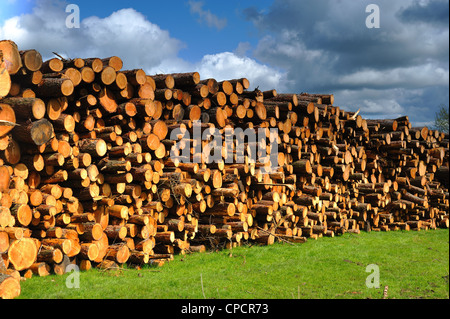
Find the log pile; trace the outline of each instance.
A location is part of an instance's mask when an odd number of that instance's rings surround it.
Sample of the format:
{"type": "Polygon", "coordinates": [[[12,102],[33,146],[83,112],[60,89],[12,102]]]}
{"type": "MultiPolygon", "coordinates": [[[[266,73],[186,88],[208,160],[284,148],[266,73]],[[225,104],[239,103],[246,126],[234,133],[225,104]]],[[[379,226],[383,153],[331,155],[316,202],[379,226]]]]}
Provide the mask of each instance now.
{"type": "Polygon", "coordinates": [[[36,50],[20,51],[12,41],[0,41],[0,257],[0,297],[14,297],[21,293],[15,282],[34,275],[63,274],[67,265],[75,262],[83,271],[92,267],[107,268],[126,263],[135,265],[150,264],[161,265],[176,253],[232,247],[246,243],[271,244],[275,241],[302,242],[324,236],[332,237],[347,232],[405,230],[423,230],[449,227],[448,208],[449,135],[428,129],[412,127],[407,116],[395,119],[370,120],[336,106],[332,94],[280,94],[275,91],[249,90],[250,84],[246,78],[228,80],[202,79],[198,73],[148,75],[142,69],[124,70],[122,60],[118,57],[67,60],[59,57],[44,61],[36,50]],[[256,140],[241,138],[247,129],[260,132],[256,140]]]}

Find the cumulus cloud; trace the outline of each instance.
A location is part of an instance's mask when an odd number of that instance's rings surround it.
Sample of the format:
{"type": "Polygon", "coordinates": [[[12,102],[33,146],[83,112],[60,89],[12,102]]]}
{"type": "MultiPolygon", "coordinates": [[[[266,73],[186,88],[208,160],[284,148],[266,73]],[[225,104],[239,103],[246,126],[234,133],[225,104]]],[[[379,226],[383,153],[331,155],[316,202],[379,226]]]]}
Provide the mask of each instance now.
{"type": "Polygon", "coordinates": [[[403,21],[409,23],[427,23],[435,25],[442,25],[444,26],[449,24],[449,2],[445,0],[438,0],[418,1],[416,0],[408,7],[401,9],[398,13],[399,18],[403,21]]]}
{"type": "Polygon", "coordinates": [[[223,18],[219,18],[219,17],[210,12],[210,10],[205,10],[203,9],[204,3],[200,1],[189,1],[188,4],[190,8],[191,13],[196,15],[199,17],[199,21],[200,23],[205,22],[208,26],[209,27],[213,27],[219,30],[223,29],[227,24],[227,19],[223,18]]]}
{"type": "Polygon", "coordinates": [[[388,114],[392,117],[396,118],[401,116],[405,110],[396,100],[390,99],[380,99],[375,101],[369,100],[363,100],[361,104],[365,114],[369,117],[376,117],[380,114],[388,114]]]}
{"type": "MultiPolygon", "coordinates": [[[[348,101],[344,104],[346,110],[355,112],[355,111],[360,110],[361,115],[366,118],[394,118],[402,115],[406,111],[404,106],[401,105],[404,98],[402,90],[396,89],[389,89],[380,94],[379,90],[366,88],[359,90],[345,89],[337,91],[335,95],[335,99],[348,101]]],[[[418,97],[423,92],[416,92],[418,97]]]]}
{"type": "Polygon", "coordinates": [[[255,60],[245,56],[238,56],[237,54],[230,52],[225,52],[216,54],[204,56],[202,60],[197,64],[196,69],[204,79],[212,77],[220,81],[241,78],[246,78],[250,81],[251,89],[252,89],[259,85],[259,90],[266,90],[283,88],[285,73],[281,71],[260,63],[255,60]]]}
{"type": "Polygon", "coordinates": [[[275,0],[268,10],[262,11],[254,7],[244,9],[244,15],[258,28],[262,35],[253,53],[255,58],[274,67],[285,68],[290,90],[296,92],[302,91],[322,93],[334,93],[336,103],[352,108],[356,104],[370,114],[384,109],[386,117],[401,112],[412,113],[411,120],[424,122],[423,118],[434,118],[433,108],[448,101],[449,81],[448,1],[438,0],[414,0],[396,1],[380,0],[376,2],[380,9],[381,29],[369,29],[364,25],[367,17],[366,6],[374,2],[370,0],[353,1],[349,0],[334,1],[330,0],[313,1],[275,0]],[[429,108],[427,112],[413,112],[414,108],[429,108]],[[368,90],[373,94],[367,96],[368,90]]]}
{"type": "Polygon", "coordinates": [[[366,14],[365,9],[370,2],[366,0],[355,2],[350,0],[336,1],[327,0],[311,1],[277,0],[267,13],[253,13],[247,15],[263,33],[274,39],[271,43],[262,38],[258,48],[257,57],[263,59],[264,55],[273,56],[274,51],[280,51],[279,56],[287,57],[283,48],[288,47],[294,49],[298,47],[308,51],[308,56],[313,52],[320,52],[328,54],[327,68],[346,73],[365,68],[387,69],[428,63],[432,59],[441,63],[448,60],[448,27],[438,28],[427,25],[406,25],[400,22],[396,13],[403,9],[402,5],[409,2],[399,3],[395,1],[379,1],[382,28],[378,29],[368,29],[365,25],[366,14]]]}
{"type": "MultiPolygon", "coordinates": [[[[203,79],[211,77],[222,80],[247,77],[254,87],[258,86],[262,89],[272,89],[279,88],[281,81],[285,74],[277,69],[245,56],[250,49],[249,43],[242,43],[235,49],[235,53],[225,52],[205,56],[199,61],[187,61],[179,57],[179,52],[186,46],[181,40],[171,37],[168,31],[147,20],[143,14],[131,8],[119,10],[104,18],[93,16],[88,17],[82,20],[79,29],[66,27],[66,2],[51,0],[39,0],[31,13],[13,17],[4,22],[0,27],[0,38],[7,38],[16,42],[20,49],[37,49],[43,56],[44,60],[54,57],[53,51],[67,58],[82,57],[80,58],[98,57],[102,58],[114,55],[121,57],[124,63],[124,69],[143,68],[148,74],[169,73],[174,73],[198,71],[203,79]]],[[[191,1],[191,6],[196,13],[207,16],[212,22],[214,16],[202,9],[202,3],[191,1]]]]}
{"type": "MultiPolygon", "coordinates": [[[[244,9],[244,15],[257,28],[259,40],[255,46],[245,41],[223,52],[206,55],[198,61],[188,61],[180,57],[180,51],[187,46],[182,40],[172,37],[168,31],[151,22],[141,13],[133,9],[119,10],[106,17],[91,16],[82,20],[79,29],[69,29],[65,25],[67,3],[60,0],[38,0],[31,13],[13,17],[0,24],[0,37],[15,40],[21,49],[33,48],[39,50],[45,59],[53,57],[53,51],[67,57],[105,57],[118,54],[124,61],[124,68],[143,68],[148,74],[198,71],[202,78],[213,77],[221,80],[244,77],[249,78],[252,86],[262,89],[275,89],[280,92],[295,92],[334,93],[336,104],[353,112],[361,107],[361,113],[368,116],[389,117],[402,113],[409,115],[412,121],[423,123],[433,120],[435,111],[439,105],[449,101],[449,38],[448,16],[444,17],[443,12],[448,13],[448,2],[443,0],[410,0],[400,1],[378,0],[381,17],[381,29],[369,29],[364,25],[367,15],[365,8],[372,0],[355,1],[351,0],[334,1],[330,0],[275,0],[264,12],[254,7],[244,9]]],[[[205,9],[202,2],[191,0],[189,6],[191,12],[209,26],[220,30],[228,23],[205,9]]]]}
{"type": "Polygon", "coordinates": [[[66,28],[66,21],[67,14],[65,11],[66,3],[57,1],[41,0],[37,4],[32,13],[14,17],[7,20],[0,28],[0,38],[6,38],[14,40],[21,49],[33,48],[39,50],[45,59],[53,57],[52,51],[66,57],[105,57],[116,55],[124,59],[124,68],[145,68],[149,69],[156,68],[165,61],[171,59],[176,60],[179,51],[185,46],[183,42],[170,36],[169,32],[150,22],[139,12],[133,9],[124,9],[114,12],[110,16],[103,18],[92,16],[81,21],[80,28],[66,28]]]}
{"type": "Polygon", "coordinates": [[[136,67],[153,67],[157,66],[167,59],[176,58],[179,51],[184,45],[180,40],[171,37],[169,32],[150,22],[140,13],[133,9],[122,9],[103,19],[96,17],[89,17],[83,21],[87,38],[92,45],[92,51],[97,51],[97,55],[101,54],[106,55],[117,55],[125,57],[131,63],[136,67]]]}
{"type": "Polygon", "coordinates": [[[338,82],[345,87],[357,87],[370,86],[374,88],[388,88],[393,87],[416,88],[437,85],[449,85],[449,71],[430,63],[425,65],[417,66],[413,66],[405,68],[397,68],[386,70],[377,70],[373,69],[363,70],[343,76],[338,78],[338,82]]]}
{"type": "Polygon", "coordinates": [[[251,44],[248,42],[240,42],[237,47],[234,51],[235,54],[239,56],[246,56],[249,50],[250,51],[252,49],[251,44]]]}

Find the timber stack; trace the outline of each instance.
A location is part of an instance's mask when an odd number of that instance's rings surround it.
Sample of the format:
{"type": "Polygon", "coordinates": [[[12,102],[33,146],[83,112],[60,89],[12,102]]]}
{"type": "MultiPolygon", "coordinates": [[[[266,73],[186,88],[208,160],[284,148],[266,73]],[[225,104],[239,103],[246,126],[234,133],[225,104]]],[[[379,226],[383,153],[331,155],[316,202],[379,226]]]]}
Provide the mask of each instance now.
{"type": "Polygon", "coordinates": [[[78,59],[67,60],[57,56],[44,62],[39,52],[31,49],[20,51],[14,42],[4,40],[0,45],[0,297],[13,298],[20,294],[20,279],[65,272],[66,266],[75,262],[83,271],[92,267],[111,268],[126,263],[134,265],[150,264],[161,265],[175,254],[247,244],[271,244],[276,241],[299,243],[325,236],[331,237],[347,232],[405,230],[424,230],[449,227],[448,208],[449,135],[424,127],[412,127],[407,116],[394,119],[363,119],[358,112],[349,112],[335,105],[333,94],[281,93],[270,91],[249,90],[250,84],[246,78],[228,80],[202,79],[197,72],[149,75],[143,69],[124,70],[121,57],[78,59]],[[241,136],[246,129],[261,132],[255,141],[241,136]],[[234,139],[226,140],[227,132],[233,133],[234,139]],[[251,160],[265,157],[270,161],[251,160]]]}

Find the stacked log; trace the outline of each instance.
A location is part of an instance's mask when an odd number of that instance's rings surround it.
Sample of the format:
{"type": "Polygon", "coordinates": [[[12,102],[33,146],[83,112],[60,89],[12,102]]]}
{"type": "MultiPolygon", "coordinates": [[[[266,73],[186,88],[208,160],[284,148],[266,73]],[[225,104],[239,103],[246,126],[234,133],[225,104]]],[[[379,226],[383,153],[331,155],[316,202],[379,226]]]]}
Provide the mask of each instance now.
{"type": "MultiPolygon", "coordinates": [[[[407,116],[395,119],[370,120],[336,106],[332,94],[279,94],[275,91],[249,90],[250,82],[245,78],[222,81],[201,78],[198,72],[148,75],[142,69],[122,70],[123,64],[119,57],[66,60],[58,57],[44,62],[36,50],[21,51],[10,41],[1,41],[2,59],[15,62],[0,66],[6,76],[0,77],[0,162],[0,253],[9,277],[43,276],[52,273],[63,274],[67,265],[74,263],[84,270],[94,267],[116,267],[124,263],[160,265],[173,258],[173,254],[236,246],[244,243],[269,244],[279,241],[299,243],[325,236],[331,237],[347,232],[433,229],[448,226],[448,169],[449,135],[425,128],[413,128],[407,116]],[[244,135],[249,132],[259,132],[255,141],[244,135]]],[[[7,296],[15,296],[18,288],[7,282],[7,296]]]]}

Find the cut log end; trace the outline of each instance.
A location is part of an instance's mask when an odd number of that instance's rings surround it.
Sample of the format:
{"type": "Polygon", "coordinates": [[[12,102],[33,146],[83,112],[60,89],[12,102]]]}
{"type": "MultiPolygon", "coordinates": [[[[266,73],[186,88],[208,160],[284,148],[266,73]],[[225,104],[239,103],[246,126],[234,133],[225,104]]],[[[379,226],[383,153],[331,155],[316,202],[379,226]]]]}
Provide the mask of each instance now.
{"type": "Polygon", "coordinates": [[[29,238],[23,238],[20,240],[14,241],[11,245],[8,251],[8,257],[15,269],[19,271],[30,268],[35,261],[37,257],[37,253],[38,251],[35,243],[33,239],[29,238]]]}
{"type": "Polygon", "coordinates": [[[11,131],[16,125],[16,118],[14,110],[10,106],[6,104],[0,103],[0,137],[5,135],[11,131]]]}
{"type": "Polygon", "coordinates": [[[16,278],[12,276],[0,273],[0,298],[3,299],[13,299],[17,297],[21,294],[21,290],[20,281],[16,278]]]}
{"type": "Polygon", "coordinates": [[[19,71],[22,66],[22,60],[17,44],[12,41],[8,40],[2,40],[0,43],[0,50],[2,53],[2,59],[0,63],[3,62],[6,69],[10,75],[14,75],[19,71]]]}
{"type": "Polygon", "coordinates": [[[44,145],[46,143],[50,140],[53,134],[53,126],[51,122],[44,118],[40,120],[27,124],[16,127],[13,133],[14,137],[21,141],[34,144],[38,146],[44,145]]]}
{"type": "Polygon", "coordinates": [[[7,96],[11,89],[11,80],[10,75],[5,67],[4,68],[0,62],[0,99],[6,96],[7,96]]]}

